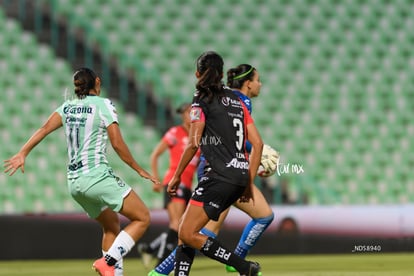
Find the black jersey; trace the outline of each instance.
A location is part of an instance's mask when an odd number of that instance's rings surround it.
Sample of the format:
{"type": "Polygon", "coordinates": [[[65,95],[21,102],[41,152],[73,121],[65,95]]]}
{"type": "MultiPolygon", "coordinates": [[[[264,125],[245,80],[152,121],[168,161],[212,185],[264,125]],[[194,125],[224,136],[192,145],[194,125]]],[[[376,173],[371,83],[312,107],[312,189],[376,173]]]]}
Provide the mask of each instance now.
{"type": "Polygon", "coordinates": [[[238,96],[234,94],[231,90],[225,88],[223,96],[217,97],[213,97],[210,101],[206,98],[200,98],[200,94],[196,93],[193,100],[191,115],[192,121],[205,121],[205,126],[201,140],[201,150],[207,162],[205,171],[209,171],[204,176],[213,178],[236,185],[245,186],[248,184],[248,170],[249,166],[248,155],[245,147],[247,126],[252,120],[247,109],[238,96]]]}

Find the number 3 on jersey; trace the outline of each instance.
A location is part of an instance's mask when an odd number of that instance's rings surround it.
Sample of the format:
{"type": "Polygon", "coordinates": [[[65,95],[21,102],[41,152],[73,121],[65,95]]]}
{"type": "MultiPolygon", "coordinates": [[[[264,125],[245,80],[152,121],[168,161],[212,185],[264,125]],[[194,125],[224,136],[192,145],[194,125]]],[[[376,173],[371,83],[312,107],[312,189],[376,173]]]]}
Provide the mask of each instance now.
{"type": "Polygon", "coordinates": [[[243,147],[244,135],[243,123],[242,122],[239,118],[234,118],[233,121],[233,126],[237,128],[236,135],[238,138],[238,140],[236,142],[236,146],[239,151],[241,151],[243,147]]]}

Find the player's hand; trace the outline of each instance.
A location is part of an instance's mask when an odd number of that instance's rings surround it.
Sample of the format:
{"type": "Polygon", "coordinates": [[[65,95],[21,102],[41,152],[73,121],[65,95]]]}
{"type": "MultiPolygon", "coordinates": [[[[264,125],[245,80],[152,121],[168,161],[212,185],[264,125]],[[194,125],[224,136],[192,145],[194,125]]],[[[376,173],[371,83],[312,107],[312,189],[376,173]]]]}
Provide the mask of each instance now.
{"type": "Polygon", "coordinates": [[[4,161],[4,166],[5,170],[3,171],[7,174],[8,172],[10,177],[11,176],[20,168],[23,174],[24,172],[25,157],[23,154],[19,153],[8,159],[4,161]]]}
{"type": "Polygon", "coordinates": [[[153,185],[161,185],[161,184],[158,178],[152,175],[145,170],[141,168],[140,167],[137,171],[140,176],[146,179],[148,179],[153,182],[153,185]]]}
{"type": "Polygon", "coordinates": [[[180,183],[180,177],[174,176],[170,181],[168,184],[167,191],[168,192],[170,196],[176,196],[177,192],[177,189],[180,183]]]}
{"type": "Polygon", "coordinates": [[[153,176],[150,176],[149,179],[150,180],[153,182],[153,185],[161,186],[161,182],[158,180],[159,179],[153,176]]]}
{"type": "Polygon", "coordinates": [[[153,184],[153,188],[152,188],[154,192],[155,192],[159,193],[163,191],[163,187],[165,187],[160,183],[158,184],[153,184]]]}

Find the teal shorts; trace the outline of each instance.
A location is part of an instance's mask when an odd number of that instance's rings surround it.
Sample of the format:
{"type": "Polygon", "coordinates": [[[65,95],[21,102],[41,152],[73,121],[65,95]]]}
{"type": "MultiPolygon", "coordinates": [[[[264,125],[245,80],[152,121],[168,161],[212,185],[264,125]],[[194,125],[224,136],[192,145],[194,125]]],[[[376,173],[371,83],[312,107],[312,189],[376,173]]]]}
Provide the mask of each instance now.
{"type": "Polygon", "coordinates": [[[88,173],[80,176],[74,179],[68,179],[68,187],[71,194],[75,201],[85,210],[89,217],[93,218],[97,218],[104,209],[109,208],[116,212],[120,211],[123,205],[123,199],[131,192],[131,187],[120,178],[114,174],[111,168],[102,164],[101,166],[94,168],[88,173]]]}

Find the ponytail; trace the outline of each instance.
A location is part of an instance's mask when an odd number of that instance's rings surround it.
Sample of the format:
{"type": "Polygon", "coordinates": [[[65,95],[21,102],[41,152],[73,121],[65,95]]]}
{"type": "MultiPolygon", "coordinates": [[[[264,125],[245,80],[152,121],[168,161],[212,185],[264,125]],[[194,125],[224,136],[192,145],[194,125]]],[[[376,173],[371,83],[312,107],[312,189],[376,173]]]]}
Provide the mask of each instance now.
{"type": "Polygon", "coordinates": [[[210,101],[214,94],[221,95],[224,93],[224,86],[222,82],[223,72],[223,67],[224,63],[220,55],[212,51],[209,51],[202,54],[197,60],[197,70],[201,76],[200,76],[196,85],[196,88],[202,98],[207,97],[210,101]]]}
{"type": "Polygon", "coordinates": [[[76,95],[79,99],[82,99],[89,95],[90,91],[95,89],[96,74],[91,69],[87,68],[80,68],[75,72],[73,76],[73,80],[75,88],[74,91],[76,95]]]}

